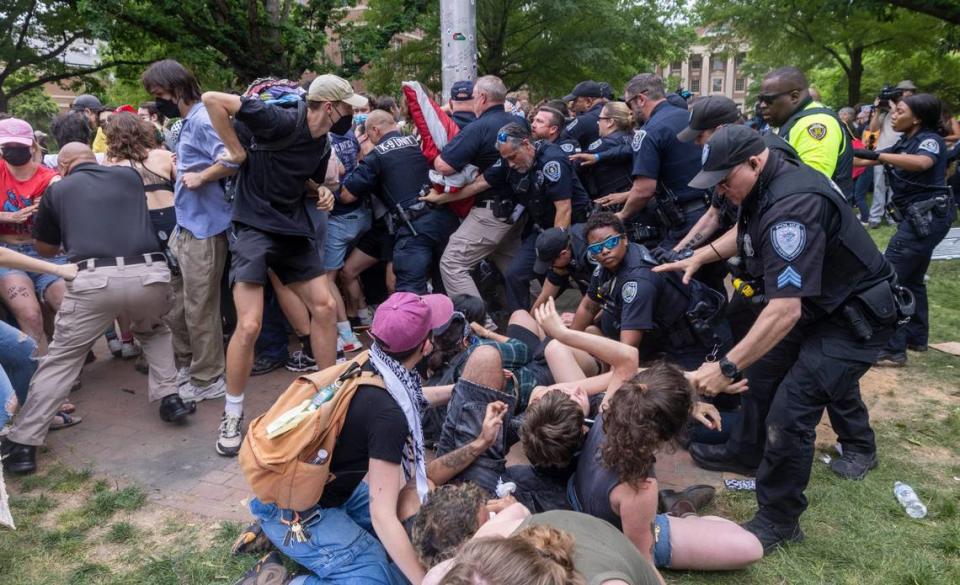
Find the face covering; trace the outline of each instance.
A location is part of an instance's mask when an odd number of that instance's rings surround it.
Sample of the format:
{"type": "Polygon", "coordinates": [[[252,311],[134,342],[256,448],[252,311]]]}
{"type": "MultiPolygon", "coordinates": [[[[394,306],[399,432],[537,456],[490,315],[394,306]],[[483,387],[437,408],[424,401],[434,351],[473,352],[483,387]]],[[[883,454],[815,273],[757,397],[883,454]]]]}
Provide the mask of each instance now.
{"type": "Polygon", "coordinates": [[[330,131],[331,132],[338,135],[344,135],[351,130],[352,126],[353,117],[352,113],[347,115],[343,115],[331,126],[330,131]]]}
{"type": "Polygon", "coordinates": [[[30,147],[22,146],[5,146],[3,149],[3,159],[13,166],[21,166],[30,162],[32,155],[30,147]]]}
{"type": "Polygon", "coordinates": [[[179,118],[181,115],[178,105],[173,101],[162,98],[156,98],[155,101],[156,107],[160,114],[167,118],[179,118]]]}

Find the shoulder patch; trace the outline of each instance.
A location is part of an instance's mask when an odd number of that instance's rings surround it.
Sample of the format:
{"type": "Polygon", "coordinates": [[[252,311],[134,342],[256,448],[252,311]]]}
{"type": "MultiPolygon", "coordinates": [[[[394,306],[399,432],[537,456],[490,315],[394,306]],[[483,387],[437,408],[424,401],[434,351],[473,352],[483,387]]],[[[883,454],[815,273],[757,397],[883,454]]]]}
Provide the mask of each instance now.
{"type": "Polygon", "coordinates": [[[580,119],[576,118],[575,118],[567,125],[565,129],[570,132],[574,127],[576,127],[580,119]]]}
{"type": "Polygon", "coordinates": [[[775,251],[780,257],[789,262],[798,257],[802,252],[805,246],[805,239],[806,237],[804,224],[794,221],[785,221],[774,225],[771,229],[771,240],[775,251]]]}
{"type": "Polygon", "coordinates": [[[827,134],[827,127],[823,124],[818,122],[810,124],[807,128],[807,131],[810,136],[816,140],[819,141],[823,140],[827,134]]]}
{"type": "Polygon", "coordinates": [[[547,163],[543,168],[543,174],[546,179],[554,183],[559,181],[561,174],[561,167],[558,161],[554,160],[547,163]]]}
{"type": "Polygon", "coordinates": [[[792,266],[788,266],[782,271],[781,271],[777,278],[777,285],[778,289],[782,289],[788,286],[793,286],[799,289],[802,289],[802,279],[799,273],[792,266]]]}
{"type": "Polygon", "coordinates": [[[597,139],[597,140],[593,142],[589,145],[588,150],[594,150],[598,148],[602,143],[602,139],[597,139]]]}
{"type": "Polygon", "coordinates": [[[940,154],[940,148],[939,144],[936,140],[932,138],[928,138],[919,145],[918,150],[923,151],[929,152],[936,155],[940,154]]]}
{"type": "Polygon", "coordinates": [[[500,167],[502,163],[502,159],[498,158],[491,166],[491,168],[493,168],[500,167]]]}
{"type": "Polygon", "coordinates": [[[631,149],[635,152],[639,151],[642,145],[642,143],[646,135],[646,130],[637,130],[634,134],[631,144],[631,149]]]}
{"type": "Polygon", "coordinates": [[[564,143],[560,145],[560,147],[563,152],[568,153],[568,154],[573,152],[575,148],[573,144],[569,143],[564,143]]]}
{"type": "Polygon", "coordinates": [[[621,297],[624,303],[628,304],[632,302],[636,298],[637,294],[637,282],[633,281],[629,281],[624,283],[621,289],[621,297]]]}

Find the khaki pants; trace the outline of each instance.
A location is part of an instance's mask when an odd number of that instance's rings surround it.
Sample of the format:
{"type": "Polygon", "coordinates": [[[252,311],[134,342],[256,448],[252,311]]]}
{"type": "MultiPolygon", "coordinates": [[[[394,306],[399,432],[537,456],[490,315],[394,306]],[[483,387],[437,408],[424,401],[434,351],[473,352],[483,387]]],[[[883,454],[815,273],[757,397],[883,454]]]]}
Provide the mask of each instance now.
{"type": "Polygon", "coordinates": [[[505,275],[509,264],[520,245],[520,237],[525,221],[509,224],[494,217],[491,210],[475,206],[450,238],[440,261],[440,270],[446,294],[451,297],[458,294],[464,294],[476,297],[482,296],[469,272],[481,261],[489,256],[501,273],[505,275]]]}
{"type": "Polygon", "coordinates": [[[179,264],[181,275],[173,277],[174,305],[168,317],[168,323],[173,334],[173,344],[177,367],[189,367],[191,380],[198,386],[206,386],[225,374],[225,362],[221,314],[220,293],[221,279],[225,265],[228,248],[226,233],[203,239],[196,238],[189,230],[178,227],[169,241],[169,248],[179,264]]]}
{"type": "Polygon", "coordinates": [[[122,312],[130,319],[133,335],[141,345],[149,366],[149,400],[154,401],[177,392],[171,334],[163,318],[172,305],[171,276],[165,263],[154,262],[120,267],[94,267],[91,271],[81,262],[79,274],[73,282],[66,283],[66,293],[61,307],[56,317],[54,335],[47,354],[42,358],[32,379],[26,400],[9,434],[10,440],[27,445],[42,445],[53,417],[69,395],[70,387],[79,374],[88,352],[96,341],[122,312]]]}

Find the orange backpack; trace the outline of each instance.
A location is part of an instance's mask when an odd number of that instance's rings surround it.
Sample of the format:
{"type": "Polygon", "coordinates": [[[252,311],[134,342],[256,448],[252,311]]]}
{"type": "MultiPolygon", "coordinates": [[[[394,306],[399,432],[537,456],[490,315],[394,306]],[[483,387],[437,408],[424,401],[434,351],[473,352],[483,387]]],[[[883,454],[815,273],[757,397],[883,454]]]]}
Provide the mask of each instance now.
{"type": "Polygon", "coordinates": [[[371,373],[361,371],[361,367],[368,361],[368,352],[363,352],[350,361],[332,366],[313,374],[298,377],[279,397],[267,412],[254,419],[250,424],[239,454],[239,463],[242,471],[257,498],[264,503],[276,503],[279,507],[296,511],[305,510],[317,504],[327,484],[335,478],[329,469],[337,439],[342,429],[350,403],[357,389],[363,384],[385,388],[382,378],[371,373]],[[311,400],[324,388],[335,383],[339,385],[332,397],[315,410],[309,412],[291,429],[271,438],[268,434],[268,427],[282,416],[311,400]]]}

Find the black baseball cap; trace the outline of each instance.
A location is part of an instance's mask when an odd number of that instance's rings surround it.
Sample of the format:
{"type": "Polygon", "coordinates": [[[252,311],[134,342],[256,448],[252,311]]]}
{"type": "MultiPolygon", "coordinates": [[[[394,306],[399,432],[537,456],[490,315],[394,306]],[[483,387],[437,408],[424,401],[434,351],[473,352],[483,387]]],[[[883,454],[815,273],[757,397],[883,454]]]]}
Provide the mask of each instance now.
{"type": "Polygon", "coordinates": [[[759,133],[743,125],[729,125],[721,128],[713,135],[703,149],[702,158],[702,169],[688,185],[697,189],[706,189],[714,186],[725,178],[733,168],[765,150],[766,146],[759,133]]]}
{"type": "Polygon", "coordinates": [[[472,81],[468,80],[460,81],[454,83],[451,89],[450,99],[453,101],[468,101],[473,99],[473,89],[474,85],[472,81]]]}
{"type": "Polygon", "coordinates": [[[697,101],[690,107],[691,111],[688,126],[677,135],[677,139],[682,142],[693,142],[702,131],[714,129],[722,125],[735,123],[739,118],[737,105],[732,99],[718,95],[706,97],[697,101]]]}
{"type": "Polygon", "coordinates": [[[569,102],[579,97],[587,97],[598,98],[603,97],[604,89],[600,83],[592,80],[587,80],[579,83],[575,86],[572,92],[564,97],[562,101],[569,102]]]}
{"type": "Polygon", "coordinates": [[[105,109],[101,101],[96,96],[89,94],[83,94],[76,97],[71,105],[71,109],[83,111],[82,110],[88,109],[94,112],[99,112],[105,109]]]}
{"type": "Polygon", "coordinates": [[[537,238],[535,244],[536,260],[533,268],[535,273],[539,275],[546,274],[559,254],[568,247],[570,239],[570,233],[562,228],[551,228],[542,232],[537,238]]]}

